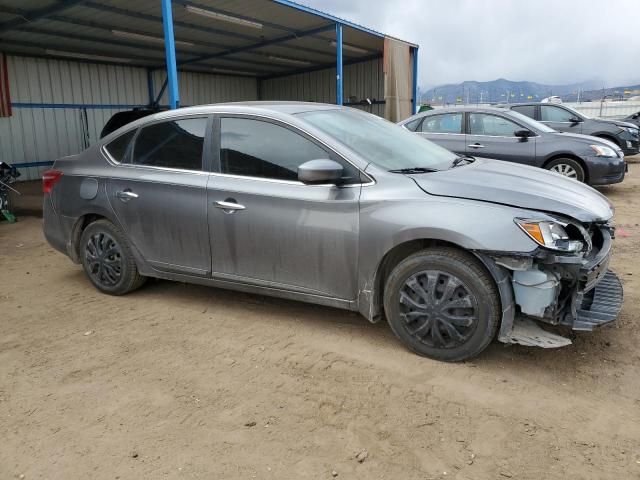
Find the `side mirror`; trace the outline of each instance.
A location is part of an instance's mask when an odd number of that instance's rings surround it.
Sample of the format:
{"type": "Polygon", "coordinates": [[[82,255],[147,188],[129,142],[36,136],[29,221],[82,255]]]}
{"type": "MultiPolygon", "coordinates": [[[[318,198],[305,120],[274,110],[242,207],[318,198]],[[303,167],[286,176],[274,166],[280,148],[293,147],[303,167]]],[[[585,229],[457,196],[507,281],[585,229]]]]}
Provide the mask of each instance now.
{"type": "Polygon", "coordinates": [[[524,139],[531,137],[535,135],[534,132],[531,131],[527,129],[520,129],[522,130],[518,130],[514,131],[514,136],[517,137],[524,139]]]}
{"type": "Polygon", "coordinates": [[[572,116],[569,120],[572,124],[576,124],[581,122],[584,121],[580,118],[575,116],[573,118],[572,116]]]}
{"type": "Polygon", "coordinates": [[[333,160],[323,159],[319,159],[317,160],[311,160],[304,163],[298,167],[298,180],[303,183],[308,184],[337,184],[341,183],[343,172],[343,166],[333,160]]]}

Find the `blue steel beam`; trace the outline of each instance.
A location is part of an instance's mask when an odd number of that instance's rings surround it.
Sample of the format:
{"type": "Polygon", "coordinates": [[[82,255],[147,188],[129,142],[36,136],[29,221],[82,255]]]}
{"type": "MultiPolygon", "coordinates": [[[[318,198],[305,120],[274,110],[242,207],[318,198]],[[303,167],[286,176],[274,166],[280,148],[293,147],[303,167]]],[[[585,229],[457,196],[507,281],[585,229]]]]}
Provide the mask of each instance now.
{"type": "Polygon", "coordinates": [[[343,105],[343,35],[342,26],[340,23],[336,23],[335,27],[336,31],[336,105],[343,105]]]}
{"type": "Polygon", "coordinates": [[[197,58],[180,62],[180,65],[191,63],[204,61],[216,58],[220,58],[226,56],[238,53],[246,52],[268,46],[311,35],[333,29],[334,25],[325,25],[327,26],[320,27],[305,31],[290,34],[273,39],[259,42],[244,46],[230,49],[214,54],[197,57],[197,58]]]}
{"type": "MultiPolygon", "coordinates": [[[[64,36],[67,39],[103,44],[107,44],[162,53],[164,58],[164,46],[158,45],[148,45],[143,42],[136,43],[112,38],[107,39],[97,36],[72,33],[65,33],[64,36]]],[[[259,75],[262,72],[268,72],[277,66],[272,63],[238,59],[224,59],[225,62],[247,65],[268,67],[267,69],[261,68],[255,69],[259,75]]],[[[60,33],[50,29],[38,27],[23,26],[18,29],[25,32],[52,36],[57,37],[60,33]]],[[[228,66],[222,65],[200,64],[201,66],[209,68],[233,68],[228,66]]],[[[185,50],[176,49],[177,54],[194,56],[194,52],[188,52],[185,50]]],[[[149,34],[145,32],[133,31],[129,28],[127,31],[134,33],[149,34]]],[[[42,48],[55,48],[50,44],[44,45],[43,43],[42,48]]],[[[104,55],[109,55],[112,53],[101,53],[104,55]]],[[[110,33],[111,29],[106,30],[110,33]]]]}
{"type": "MultiPolygon", "coordinates": [[[[174,25],[178,27],[200,31],[225,37],[237,38],[249,41],[256,42],[261,41],[259,37],[244,34],[235,32],[197,25],[182,21],[174,20],[174,25]]],[[[88,0],[83,6],[105,12],[112,13],[148,21],[153,22],[162,22],[162,18],[152,15],[128,10],[108,5],[97,4],[88,0]]],[[[303,51],[330,56],[330,54],[321,50],[293,45],[282,45],[282,47],[293,50],[303,51]]],[[[227,45],[217,45],[217,48],[226,49],[230,47],[227,45]]],[[[295,30],[286,29],[293,34],[297,34],[295,30]]],[[[174,3],[179,3],[183,4],[183,2],[174,1],[174,3]]],[[[208,6],[203,8],[211,10],[208,6]]],[[[3,7],[0,7],[1,12],[3,7]]],[[[254,20],[263,23],[259,20],[254,20]]]]}
{"type": "Polygon", "coordinates": [[[312,14],[329,20],[333,23],[337,23],[381,38],[384,38],[384,34],[367,28],[357,24],[347,21],[310,7],[305,6],[289,0],[271,0],[278,4],[293,8],[299,11],[312,14]]]}
{"type": "MultiPolygon", "coordinates": [[[[270,74],[259,77],[262,80],[266,80],[285,77],[305,73],[328,69],[336,67],[336,61],[333,62],[304,68],[280,73],[270,74]]],[[[368,56],[343,61],[343,66],[346,66],[361,63],[372,60],[384,58],[382,54],[376,54],[368,56]]]]}
{"type": "Polygon", "coordinates": [[[412,114],[416,114],[418,110],[419,106],[418,101],[418,47],[412,47],[413,58],[412,67],[413,72],[412,79],[412,104],[413,110],[412,114]]]}
{"type": "Polygon", "coordinates": [[[27,11],[21,14],[20,17],[0,24],[0,33],[2,33],[27,23],[42,19],[67,9],[84,2],[85,0],[62,0],[48,7],[31,11],[27,11]]]}
{"type": "Polygon", "coordinates": [[[173,27],[173,20],[171,0],[162,0],[162,11],[166,58],[166,66],[168,82],[169,105],[170,109],[175,109],[179,107],[179,92],[177,66],[176,62],[175,43],[173,27]]]}

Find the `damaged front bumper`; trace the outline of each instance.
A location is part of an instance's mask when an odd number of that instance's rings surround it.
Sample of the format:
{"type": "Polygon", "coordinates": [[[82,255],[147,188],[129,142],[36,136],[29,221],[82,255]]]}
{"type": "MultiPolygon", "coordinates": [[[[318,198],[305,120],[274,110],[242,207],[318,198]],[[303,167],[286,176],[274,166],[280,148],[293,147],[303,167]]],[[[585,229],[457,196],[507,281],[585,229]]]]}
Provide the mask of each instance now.
{"type": "Polygon", "coordinates": [[[542,329],[539,324],[562,325],[581,331],[589,331],[616,320],[622,307],[623,299],[622,284],[616,275],[608,269],[612,247],[613,229],[603,224],[593,231],[593,243],[587,255],[562,255],[541,249],[530,255],[511,255],[484,253],[479,255],[497,280],[503,307],[503,319],[498,338],[500,342],[552,348],[570,344],[571,340],[542,329]]]}

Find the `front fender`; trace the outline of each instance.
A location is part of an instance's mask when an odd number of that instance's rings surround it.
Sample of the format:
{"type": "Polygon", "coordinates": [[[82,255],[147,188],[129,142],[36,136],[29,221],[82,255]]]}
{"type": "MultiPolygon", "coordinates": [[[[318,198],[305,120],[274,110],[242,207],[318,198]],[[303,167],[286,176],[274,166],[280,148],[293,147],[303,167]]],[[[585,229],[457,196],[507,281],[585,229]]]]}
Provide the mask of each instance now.
{"type": "Polygon", "coordinates": [[[539,212],[484,202],[431,196],[413,201],[404,200],[368,203],[363,191],[360,222],[359,275],[358,311],[371,321],[378,319],[381,312],[380,289],[384,282],[380,275],[385,257],[397,247],[419,240],[426,241],[441,241],[475,253],[484,251],[514,253],[532,253],[538,245],[522,232],[513,221],[516,217],[548,217],[539,212]]]}

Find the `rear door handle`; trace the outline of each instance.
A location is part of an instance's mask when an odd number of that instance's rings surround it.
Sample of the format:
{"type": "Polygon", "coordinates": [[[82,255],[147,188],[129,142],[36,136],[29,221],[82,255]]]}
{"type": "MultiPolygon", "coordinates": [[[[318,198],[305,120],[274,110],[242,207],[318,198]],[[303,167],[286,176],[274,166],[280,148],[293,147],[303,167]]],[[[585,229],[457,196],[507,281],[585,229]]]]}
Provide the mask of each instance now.
{"type": "Polygon", "coordinates": [[[224,201],[215,201],[216,208],[222,209],[226,213],[233,213],[239,210],[244,210],[246,207],[243,205],[239,204],[232,199],[227,199],[224,201]]]}
{"type": "Polygon", "coordinates": [[[485,148],[485,146],[481,144],[477,143],[475,144],[468,145],[468,147],[473,148],[485,148]]]}
{"type": "Polygon", "coordinates": [[[130,199],[134,199],[140,197],[135,193],[128,189],[125,190],[116,192],[116,197],[125,202],[129,201],[130,199]]]}

